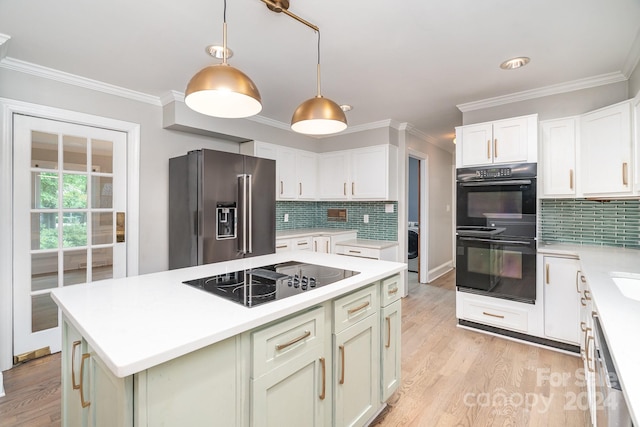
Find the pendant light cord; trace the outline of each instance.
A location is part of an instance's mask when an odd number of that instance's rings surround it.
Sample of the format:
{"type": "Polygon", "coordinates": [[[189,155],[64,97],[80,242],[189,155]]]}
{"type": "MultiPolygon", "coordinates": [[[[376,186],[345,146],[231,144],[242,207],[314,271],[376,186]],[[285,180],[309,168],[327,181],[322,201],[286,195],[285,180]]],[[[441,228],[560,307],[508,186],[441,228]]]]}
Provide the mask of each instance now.
{"type": "Polygon", "coordinates": [[[228,57],[227,42],[227,25],[226,16],[227,6],[227,2],[228,1],[224,0],[223,5],[224,3],[223,12],[223,64],[227,64],[228,57]]]}
{"type": "Polygon", "coordinates": [[[318,36],[317,45],[317,97],[321,97],[321,80],[320,59],[320,32],[318,28],[317,32],[318,36]]]}

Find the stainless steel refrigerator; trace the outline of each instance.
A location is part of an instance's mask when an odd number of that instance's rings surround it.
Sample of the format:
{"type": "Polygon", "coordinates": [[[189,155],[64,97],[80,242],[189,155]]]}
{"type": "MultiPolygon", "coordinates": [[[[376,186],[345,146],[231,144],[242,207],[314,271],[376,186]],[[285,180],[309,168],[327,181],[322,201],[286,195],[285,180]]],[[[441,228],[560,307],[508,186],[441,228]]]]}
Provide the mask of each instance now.
{"type": "Polygon", "coordinates": [[[232,153],[201,149],[169,160],[169,268],[173,269],[266,254],[275,253],[275,161],[232,153]]]}

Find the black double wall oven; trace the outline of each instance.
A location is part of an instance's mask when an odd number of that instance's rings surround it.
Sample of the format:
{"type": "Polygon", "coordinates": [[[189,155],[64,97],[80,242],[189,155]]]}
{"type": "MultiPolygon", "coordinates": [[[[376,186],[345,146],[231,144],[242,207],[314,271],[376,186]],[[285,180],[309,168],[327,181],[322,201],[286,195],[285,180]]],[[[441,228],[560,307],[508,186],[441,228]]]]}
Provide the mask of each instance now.
{"type": "Polygon", "coordinates": [[[536,188],[537,163],[523,163],[471,168],[461,168],[457,170],[457,213],[456,284],[458,291],[467,292],[533,304],[536,299],[536,213],[537,209],[536,188]]]}

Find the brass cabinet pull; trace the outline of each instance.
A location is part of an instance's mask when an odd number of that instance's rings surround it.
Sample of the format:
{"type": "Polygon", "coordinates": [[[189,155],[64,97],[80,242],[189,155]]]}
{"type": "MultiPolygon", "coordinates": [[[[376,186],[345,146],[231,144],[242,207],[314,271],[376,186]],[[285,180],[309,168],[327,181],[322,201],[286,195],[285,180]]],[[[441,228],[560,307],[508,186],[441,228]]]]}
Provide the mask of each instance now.
{"type": "Polygon", "coordinates": [[[570,169],[570,189],[573,190],[574,190],[574,173],[573,169],[570,169]]]}
{"type": "Polygon", "coordinates": [[[549,284],[550,282],[549,275],[550,277],[550,271],[549,273],[550,267],[548,263],[546,264],[545,265],[545,278],[546,284],[549,284]]]}
{"type": "Polygon", "coordinates": [[[321,365],[322,373],[322,391],[319,397],[320,400],[324,400],[326,395],[325,393],[326,389],[326,369],[325,358],[321,357],[319,360],[321,365]]]}
{"type": "Polygon", "coordinates": [[[80,384],[76,382],[75,368],[76,348],[81,345],[81,341],[74,341],[73,343],[71,357],[72,380],[72,387],[74,390],[80,388],[80,384]]]}
{"type": "Polygon", "coordinates": [[[126,237],[125,228],[125,212],[116,212],[116,242],[119,243],[125,242],[125,235],[126,237]]]}
{"type": "Polygon", "coordinates": [[[343,188],[344,196],[347,196],[347,184],[345,181],[343,188]]]}
{"type": "Polygon", "coordinates": [[[594,361],[593,359],[589,357],[589,341],[593,342],[594,338],[592,335],[588,335],[586,342],[585,349],[585,356],[588,372],[592,373],[595,372],[595,366],[592,366],[594,361]]]}
{"type": "Polygon", "coordinates": [[[275,347],[277,351],[280,351],[296,343],[305,339],[311,335],[311,331],[305,331],[302,335],[298,337],[293,339],[286,343],[277,345],[275,347]]]}
{"type": "MultiPolygon", "coordinates": [[[[587,329],[590,329],[586,327],[586,324],[583,320],[580,324],[580,325],[582,332],[586,332],[587,329]]],[[[586,340],[585,343],[586,345],[586,340]]]]}
{"type": "Polygon", "coordinates": [[[506,317],[503,315],[499,315],[486,312],[483,311],[483,315],[484,315],[497,318],[503,319],[506,317]]]}
{"type": "Polygon", "coordinates": [[[370,305],[370,302],[368,300],[360,305],[354,308],[348,310],[348,315],[354,314],[355,313],[365,308],[370,305]]]}
{"type": "Polygon", "coordinates": [[[317,241],[314,241],[314,251],[317,252],[318,250],[317,245],[317,241]]]}
{"type": "Polygon", "coordinates": [[[352,250],[348,250],[349,253],[353,253],[360,254],[361,252],[362,251],[352,250]]]}
{"type": "Polygon", "coordinates": [[[280,184],[280,195],[284,194],[283,193],[283,182],[281,179],[280,184]]]}
{"type": "Polygon", "coordinates": [[[397,293],[398,291],[398,287],[396,287],[392,289],[389,289],[388,293],[389,295],[393,295],[397,293]]]}
{"type": "Polygon", "coordinates": [[[303,246],[308,244],[308,242],[306,241],[301,241],[297,242],[298,247],[299,246],[303,246]]]}
{"type": "Polygon", "coordinates": [[[80,385],[79,383],[80,394],[81,404],[83,408],[84,408],[88,407],[91,403],[90,401],[86,401],[84,397],[84,386],[83,388],[84,380],[84,372],[85,360],[87,360],[90,356],[90,354],[86,353],[82,355],[80,370],[80,385]]]}
{"type": "Polygon", "coordinates": [[[344,345],[340,345],[339,348],[341,355],[341,375],[339,380],[339,384],[344,384],[345,374],[345,349],[344,345]]]}
{"type": "Polygon", "coordinates": [[[385,345],[386,348],[389,348],[391,345],[391,320],[390,316],[388,316],[386,317],[387,327],[387,341],[385,345]]]}
{"type": "Polygon", "coordinates": [[[495,139],[494,140],[494,158],[497,158],[498,156],[498,152],[497,148],[498,146],[498,142],[497,138],[495,139]]]}
{"type": "Polygon", "coordinates": [[[355,195],[355,182],[352,182],[352,195],[355,195]]]}
{"type": "Polygon", "coordinates": [[[491,157],[491,141],[489,140],[487,140],[487,159],[490,159],[491,157]]]}
{"type": "Polygon", "coordinates": [[[576,289],[577,293],[581,293],[579,286],[579,279],[581,276],[581,272],[579,269],[576,274],[576,289]]]}
{"type": "Polygon", "coordinates": [[[586,300],[583,296],[580,301],[581,301],[581,305],[584,307],[586,307],[587,303],[586,304],[586,300]]]}
{"type": "Polygon", "coordinates": [[[329,245],[329,241],[327,239],[326,244],[326,252],[329,253],[330,253],[329,245]]]}
{"type": "Polygon", "coordinates": [[[580,279],[582,283],[586,283],[586,279],[584,275],[582,275],[581,274],[580,279]]]}
{"type": "Polygon", "coordinates": [[[626,162],[625,161],[622,165],[622,175],[623,185],[626,186],[628,185],[628,163],[626,162]]]}
{"type": "Polygon", "coordinates": [[[584,291],[584,298],[588,301],[589,301],[593,298],[590,297],[590,293],[591,294],[589,290],[588,289],[584,291]]]}
{"type": "Polygon", "coordinates": [[[287,247],[286,243],[285,245],[276,246],[276,249],[282,249],[287,248],[287,247]]]}
{"type": "Polygon", "coordinates": [[[302,193],[302,183],[299,183],[299,194],[301,197],[302,193]]]}

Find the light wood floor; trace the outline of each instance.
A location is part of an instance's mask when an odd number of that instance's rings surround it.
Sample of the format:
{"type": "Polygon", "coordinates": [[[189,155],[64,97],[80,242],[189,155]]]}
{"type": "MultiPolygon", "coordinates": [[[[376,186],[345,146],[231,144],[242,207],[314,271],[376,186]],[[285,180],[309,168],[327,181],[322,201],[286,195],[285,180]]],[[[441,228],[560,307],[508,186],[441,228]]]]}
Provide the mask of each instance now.
{"type": "MultiPolygon", "coordinates": [[[[372,426],[423,426],[427,427],[480,426],[542,426],[583,427],[588,425],[588,416],[583,407],[585,389],[579,384],[581,360],[576,357],[455,327],[455,273],[449,273],[430,285],[417,284],[416,274],[410,274],[410,294],[402,302],[402,384],[390,400],[389,405],[374,422],[372,426]]],[[[60,353],[16,367],[3,373],[7,396],[0,399],[0,427],[60,426],[60,353]]]]}

